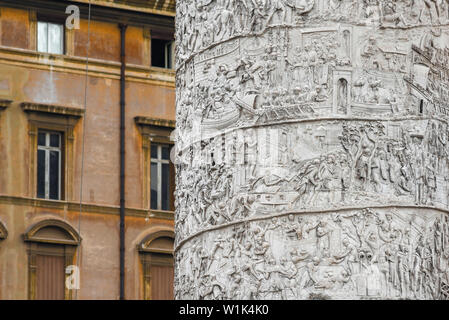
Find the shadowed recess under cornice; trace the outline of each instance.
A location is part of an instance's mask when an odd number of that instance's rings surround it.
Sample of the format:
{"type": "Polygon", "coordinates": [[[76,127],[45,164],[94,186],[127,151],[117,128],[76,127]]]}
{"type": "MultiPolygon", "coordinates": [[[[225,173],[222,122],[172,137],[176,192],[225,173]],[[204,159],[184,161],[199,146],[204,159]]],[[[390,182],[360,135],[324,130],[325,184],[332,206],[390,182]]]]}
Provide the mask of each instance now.
{"type": "Polygon", "coordinates": [[[119,4],[124,4],[132,6],[144,7],[157,10],[171,11],[174,12],[176,8],[176,1],[174,0],[113,0],[112,2],[119,4]]]}
{"type": "Polygon", "coordinates": [[[136,125],[147,126],[165,127],[168,128],[175,128],[176,125],[174,120],[171,120],[154,118],[139,116],[135,117],[135,119],[136,125]]]}

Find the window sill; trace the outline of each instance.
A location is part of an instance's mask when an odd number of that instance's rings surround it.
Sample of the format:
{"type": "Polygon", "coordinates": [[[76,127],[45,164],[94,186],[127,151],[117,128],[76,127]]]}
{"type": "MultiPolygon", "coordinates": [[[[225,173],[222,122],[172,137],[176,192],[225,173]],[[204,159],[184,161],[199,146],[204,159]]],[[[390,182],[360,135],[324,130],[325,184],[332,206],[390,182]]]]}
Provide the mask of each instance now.
{"type": "MultiPolygon", "coordinates": [[[[85,74],[87,58],[82,57],[56,54],[44,53],[26,49],[0,46],[0,63],[21,66],[28,68],[48,70],[49,71],[70,73],[77,74],[85,74]]],[[[162,68],[131,64],[127,64],[126,73],[127,81],[156,83],[159,85],[163,85],[171,87],[175,87],[175,70],[162,68]]],[[[108,78],[118,80],[120,79],[120,68],[121,64],[119,62],[89,58],[89,76],[108,78]]]]}
{"type": "Polygon", "coordinates": [[[151,218],[156,218],[173,220],[174,218],[174,211],[156,210],[150,209],[149,212],[150,213],[149,216],[151,218]]]}
{"type": "Polygon", "coordinates": [[[175,69],[171,68],[167,68],[155,66],[153,66],[149,67],[155,71],[170,73],[176,72],[175,71],[175,69]]]}

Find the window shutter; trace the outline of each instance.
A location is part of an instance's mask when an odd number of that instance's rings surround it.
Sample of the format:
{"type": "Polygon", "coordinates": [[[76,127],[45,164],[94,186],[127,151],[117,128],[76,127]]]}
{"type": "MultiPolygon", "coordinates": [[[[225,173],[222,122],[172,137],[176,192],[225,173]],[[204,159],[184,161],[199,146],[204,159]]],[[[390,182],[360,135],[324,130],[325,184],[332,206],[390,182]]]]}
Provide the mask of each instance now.
{"type": "Polygon", "coordinates": [[[65,300],[65,291],[64,256],[36,255],[36,300],[65,300]]]}

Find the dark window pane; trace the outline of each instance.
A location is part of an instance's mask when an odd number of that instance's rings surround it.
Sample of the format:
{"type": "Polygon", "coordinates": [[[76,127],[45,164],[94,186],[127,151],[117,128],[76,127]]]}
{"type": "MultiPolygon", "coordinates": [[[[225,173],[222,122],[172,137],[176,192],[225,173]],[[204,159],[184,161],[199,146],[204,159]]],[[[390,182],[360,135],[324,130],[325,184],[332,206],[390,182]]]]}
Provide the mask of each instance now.
{"type": "Polygon", "coordinates": [[[152,66],[160,67],[162,68],[166,68],[166,60],[165,62],[166,56],[165,57],[166,50],[166,44],[169,42],[165,40],[156,39],[152,39],[151,44],[151,58],[152,66]]]}
{"type": "Polygon", "coordinates": [[[170,156],[170,150],[169,146],[163,146],[162,149],[162,159],[165,160],[169,160],[170,156]]]}
{"type": "Polygon", "coordinates": [[[59,148],[60,146],[60,135],[58,134],[51,134],[50,137],[50,146],[53,147],[59,148]]]}
{"type": "Polygon", "coordinates": [[[38,145],[41,146],[45,146],[46,144],[46,133],[40,132],[38,134],[38,145]]]}
{"type": "Polygon", "coordinates": [[[161,206],[162,206],[161,210],[169,210],[169,181],[170,183],[169,174],[169,164],[162,164],[162,178],[161,185],[162,190],[161,191],[162,201],[161,206]]]}
{"type": "Polygon", "coordinates": [[[55,151],[51,151],[50,154],[50,199],[59,200],[59,152],[55,151]]]}
{"type": "Polygon", "coordinates": [[[157,202],[158,194],[157,189],[158,181],[157,177],[158,177],[157,169],[157,165],[156,163],[152,163],[151,166],[151,209],[158,209],[157,202]]]}
{"type": "Polygon", "coordinates": [[[158,159],[158,150],[157,152],[158,146],[153,144],[151,146],[151,158],[156,159],[158,159]]]}
{"type": "Polygon", "coordinates": [[[45,198],[45,151],[43,150],[38,150],[38,155],[37,182],[37,197],[40,198],[45,198]]]}

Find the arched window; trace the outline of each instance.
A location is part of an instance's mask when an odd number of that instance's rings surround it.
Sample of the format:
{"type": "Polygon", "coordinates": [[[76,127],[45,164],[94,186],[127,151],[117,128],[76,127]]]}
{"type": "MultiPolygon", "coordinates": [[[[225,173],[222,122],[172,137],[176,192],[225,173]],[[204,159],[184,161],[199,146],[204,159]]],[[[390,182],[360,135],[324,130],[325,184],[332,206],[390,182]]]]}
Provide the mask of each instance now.
{"type": "Polygon", "coordinates": [[[174,283],[174,260],[173,255],[174,239],[174,235],[173,231],[159,231],[148,236],[139,244],[138,248],[142,264],[143,286],[143,298],[146,300],[172,300],[174,297],[173,289],[174,283]]]}
{"type": "Polygon", "coordinates": [[[59,220],[44,220],[32,226],[24,235],[24,241],[28,243],[29,291],[29,300],[68,300],[72,299],[72,290],[65,285],[66,279],[66,271],[68,267],[75,264],[76,249],[79,245],[81,241],[79,234],[68,224],[59,220]]]}

